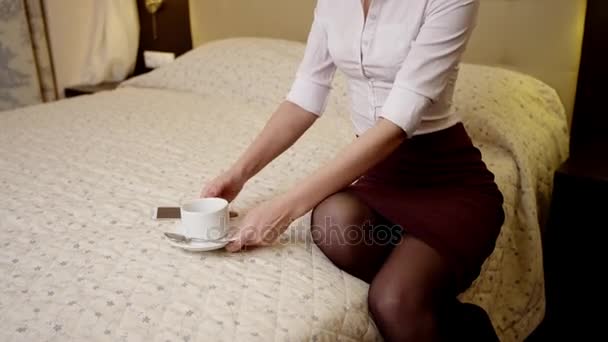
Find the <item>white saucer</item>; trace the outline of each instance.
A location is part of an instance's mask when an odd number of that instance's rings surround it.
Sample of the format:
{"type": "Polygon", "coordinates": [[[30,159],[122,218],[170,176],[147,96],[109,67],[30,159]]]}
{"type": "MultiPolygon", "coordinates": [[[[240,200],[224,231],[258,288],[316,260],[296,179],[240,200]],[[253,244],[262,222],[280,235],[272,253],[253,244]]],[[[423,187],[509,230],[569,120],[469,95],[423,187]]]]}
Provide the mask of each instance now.
{"type": "MultiPolygon", "coordinates": [[[[197,252],[210,251],[220,249],[226,246],[230,241],[216,242],[196,242],[184,243],[178,242],[168,239],[168,242],[173,246],[189,251],[193,252],[197,252]]],[[[173,232],[180,234],[184,234],[184,230],[181,224],[177,224],[173,232]]]]}

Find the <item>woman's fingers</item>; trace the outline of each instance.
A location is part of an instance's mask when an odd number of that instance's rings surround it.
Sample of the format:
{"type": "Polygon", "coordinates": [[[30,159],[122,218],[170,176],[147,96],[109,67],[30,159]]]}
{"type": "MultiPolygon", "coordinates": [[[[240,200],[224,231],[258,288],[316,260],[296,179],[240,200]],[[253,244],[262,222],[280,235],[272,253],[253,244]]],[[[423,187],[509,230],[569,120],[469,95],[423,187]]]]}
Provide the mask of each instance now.
{"type": "Polygon", "coordinates": [[[241,250],[243,246],[239,235],[237,238],[226,245],[225,249],[229,252],[232,253],[237,252],[241,250]]]}
{"type": "Polygon", "coordinates": [[[219,194],[219,192],[215,186],[209,186],[202,189],[200,196],[201,198],[212,197],[217,197],[219,194]]]}
{"type": "Polygon", "coordinates": [[[243,229],[240,229],[238,233],[236,234],[234,238],[225,248],[228,252],[232,252],[231,253],[240,251],[243,247],[247,246],[248,242],[246,238],[248,234],[244,234],[247,232],[243,229]]]}
{"type": "Polygon", "coordinates": [[[229,252],[237,252],[248,246],[257,246],[262,244],[262,240],[258,231],[257,227],[253,226],[246,226],[245,228],[241,228],[234,238],[225,248],[229,252]]]}

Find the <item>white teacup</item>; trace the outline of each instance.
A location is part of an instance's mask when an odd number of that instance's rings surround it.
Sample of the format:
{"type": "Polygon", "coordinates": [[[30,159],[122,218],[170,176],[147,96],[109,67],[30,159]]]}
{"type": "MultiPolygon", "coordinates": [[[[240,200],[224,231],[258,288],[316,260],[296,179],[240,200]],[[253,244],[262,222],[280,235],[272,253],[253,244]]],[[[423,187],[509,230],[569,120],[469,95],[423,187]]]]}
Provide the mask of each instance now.
{"type": "Polygon", "coordinates": [[[220,198],[201,198],[181,205],[181,222],[183,229],[183,234],[191,238],[210,240],[215,240],[223,238],[227,235],[229,226],[229,204],[227,200],[220,198]]]}

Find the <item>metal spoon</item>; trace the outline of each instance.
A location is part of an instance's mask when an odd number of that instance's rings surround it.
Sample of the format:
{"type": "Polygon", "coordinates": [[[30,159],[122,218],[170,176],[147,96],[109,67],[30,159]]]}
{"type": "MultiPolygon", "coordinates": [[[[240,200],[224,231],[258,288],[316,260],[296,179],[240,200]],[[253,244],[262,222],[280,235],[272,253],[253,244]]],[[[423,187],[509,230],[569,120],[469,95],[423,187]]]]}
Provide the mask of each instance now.
{"type": "Polygon", "coordinates": [[[167,232],[163,234],[168,238],[174,241],[183,243],[200,242],[229,242],[234,240],[228,239],[230,238],[208,239],[197,238],[191,237],[187,237],[183,235],[175,233],[167,232]]]}

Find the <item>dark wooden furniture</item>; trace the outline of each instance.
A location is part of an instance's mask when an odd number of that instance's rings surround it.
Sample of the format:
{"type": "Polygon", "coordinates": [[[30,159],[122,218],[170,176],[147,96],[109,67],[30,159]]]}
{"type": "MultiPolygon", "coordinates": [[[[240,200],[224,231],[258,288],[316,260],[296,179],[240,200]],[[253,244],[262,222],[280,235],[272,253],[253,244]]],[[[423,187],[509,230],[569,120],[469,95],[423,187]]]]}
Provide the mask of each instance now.
{"type": "Polygon", "coordinates": [[[603,310],[608,298],[608,280],[604,278],[606,269],[604,248],[608,227],[608,160],[605,149],[599,150],[605,146],[598,145],[596,157],[592,159],[580,158],[570,159],[555,174],[553,196],[547,228],[544,251],[547,307],[543,330],[543,340],[554,340],[559,337],[571,341],[589,341],[596,340],[595,335],[605,335],[604,312],[596,314],[594,310],[603,310]]]}
{"type": "Polygon", "coordinates": [[[594,313],[596,309],[603,310],[608,298],[606,291],[608,283],[604,277],[605,264],[604,249],[608,227],[608,114],[607,104],[608,54],[606,39],[608,35],[608,0],[588,0],[583,44],[575,106],[572,123],[570,157],[555,173],[553,193],[549,216],[543,238],[543,246],[546,289],[546,313],[544,321],[528,341],[552,341],[560,338],[569,341],[592,341],[605,334],[604,313],[594,313]]]}
{"type": "Polygon", "coordinates": [[[165,0],[163,4],[155,15],[156,19],[156,37],[154,36],[153,17],[145,8],[145,0],[137,0],[138,10],[140,22],[140,35],[139,48],[135,70],[136,75],[149,71],[144,62],[143,52],[147,50],[153,51],[172,52],[177,57],[188,51],[193,47],[190,22],[189,5],[189,0],[165,0]]]}
{"type": "Polygon", "coordinates": [[[599,144],[605,144],[608,140],[608,116],[605,109],[608,99],[606,95],[608,88],[606,81],[608,74],[608,46],[607,42],[608,32],[608,1],[602,0],[588,0],[583,44],[574,114],[572,122],[571,155],[575,157],[586,155],[594,151],[590,147],[599,144]]]}
{"type": "Polygon", "coordinates": [[[76,96],[93,94],[98,92],[112,90],[118,86],[119,82],[106,82],[96,85],[79,85],[67,87],[64,90],[64,94],[66,98],[74,97],[76,96]]]}

